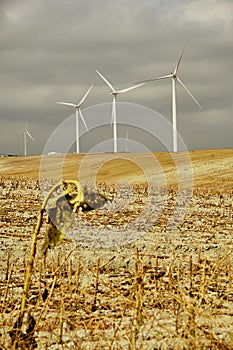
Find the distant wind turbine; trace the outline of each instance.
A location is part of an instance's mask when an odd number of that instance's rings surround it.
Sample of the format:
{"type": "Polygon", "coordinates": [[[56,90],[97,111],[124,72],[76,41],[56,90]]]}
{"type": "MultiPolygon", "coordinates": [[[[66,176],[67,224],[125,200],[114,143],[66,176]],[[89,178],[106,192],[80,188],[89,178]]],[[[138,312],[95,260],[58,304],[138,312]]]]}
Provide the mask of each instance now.
{"type": "Polygon", "coordinates": [[[198,106],[202,111],[202,108],[198,101],[197,101],[191,93],[183,83],[177,75],[178,69],[183,55],[184,49],[183,47],[183,49],[174,70],[171,74],[159,77],[146,80],[142,81],[144,83],[153,81],[158,80],[170,78],[172,79],[172,112],[173,132],[173,152],[177,152],[177,112],[176,93],[176,81],[178,81],[185,90],[198,106]]]}
{"type": "Polygon", "coordinates": [[[111,89],[110,93],[113,97],[112,108],[112,117],[113,131],[114,149],[114,153],[117,153],[117,130],[116,111],[116,98],[118,94],[127,92],[145,84],[144,82],[141,83],[137,85],[131,86],[131,87],[120,90],[116,90],[110,82],[97,70],[96,71],[98,74],[104,81],[109,87],[111,89]]]}
{"type": "Polygon", "coordinates": [[[27,156],[27,137],[28,137],[32,140],[34,140],[29,131],[28,130],[28,117],[26,120],[26,124],[25,129],[24,129],[20,132],[23,133],[24,147],[24,156],[27,156]]]}
{"type": "Polygon", "coordinates": [[[79,137],[79,116],[80,116],[87,131],[88,131],[88,127],[87,126],[82,112],[80,106],[81,108],[81,104],[84,102],[94,85],[91,85],[78,104],[74,104],[69,102],[55,102],[58,104],[66,105],[74,108],[76,112],[76,152],[78,153],[80,152],[79,137]]]}

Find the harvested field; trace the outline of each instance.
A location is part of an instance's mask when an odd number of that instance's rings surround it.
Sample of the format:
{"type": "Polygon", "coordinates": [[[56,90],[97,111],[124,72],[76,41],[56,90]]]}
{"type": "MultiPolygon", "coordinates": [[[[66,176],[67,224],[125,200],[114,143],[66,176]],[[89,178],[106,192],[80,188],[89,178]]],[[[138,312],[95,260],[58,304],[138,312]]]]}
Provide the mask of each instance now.
{"type": "MultiPolygon", "coordinates": [[[[48,225],[44,220],[38,239],[37,252],[27,306],[28,322],[25,317],[22,330],[24,335],[14,347],[20,349],[77,349],[233,349],[233,255],[232,229],[233,225],[232,175],[233,155],[232,149],[190,152],[194,174],[193,186],[190,197],[180,196],[174,162],[168,154],[156,154],[166,177],[166,187],[154,185],[149,193],[143,172],[133,164],[133,171],[127,159],[127,167],[108,159],[97,176],[99,190],[109,201],[104,208],[76,214],[76,228],[66,236],[64,240],[44,257],[41,251],[48,225]],[[131,179],[131,183],[116,183],[121,177],[131,179]],[[36,323],[29,332],[29,325],[33,319],[36,323]],[[171,217],[173,225],[167,225],[171,217]],[[178,211],[182,212],[181,216],[174,214],[178,211]]],[[[14,340],[11,333],[19,313],[27,263],[29,259],[32,233],[36,224],[41,198],[38,176],[39,157],[28,157],[26,164],[23,157],[0,159],[1,171],[0,185],[1,291],[0,345],[2,349],[10,349],[14,340]]],[[[63,176],[73,178],[77,167],[78,155],[68,155],[63,176]]],[[[95,169],[97,160],[90,157],[90,169],[95,169]]],[[[145,167],[151,167],[145,156],[145,167]]],[[[87,173],[87,187],[90,180],[87,173]]],[[[183,154],[177,154],[181,159],[183,154]]]]}
{"type": "MultiPolygon", "coordinates": [[[[98,169],[97,181],[103,182],[114,183],[123,178],[129,179],[129,181],[138,183],[145,182],[145,176],[142,171],[138,168],[137,164],[142,165],[143,170],[153,173],[155,164],[152,160],[154,155],[155,160],[161,168],[161,170],[166,177],[166,185],[177,184],[177,175],[175,163],[182,168],[182,160],[188,166],[192,167],[193,173],[194,187],[206,186],[210,186],[222,188],[232,188],[233,184],[233,176],[232,172],[233,162],[233,149],[215,149],[217,150],[191,151],[188,153],[177,153],[172,155],[168,153],[156,153],[152,154],[142,153],[94,154],[68,154],[64,159],[63,178],[76,178],[81,164],[87,164],[81,175],[87,182],[98,169]],[[98,165],[104,164],[99,170],[98,165]]],[[[39,175],[41,156],[32,156],[30,157],[0,157],[0,176],[18,176],[28,178],[38,179],[39,175]]],[[[57,164],[62,156],[55,155],[53,156],[48,156],[51,173],[46,174],[52,177],[53,173],[57,168],[57,164]]]]}

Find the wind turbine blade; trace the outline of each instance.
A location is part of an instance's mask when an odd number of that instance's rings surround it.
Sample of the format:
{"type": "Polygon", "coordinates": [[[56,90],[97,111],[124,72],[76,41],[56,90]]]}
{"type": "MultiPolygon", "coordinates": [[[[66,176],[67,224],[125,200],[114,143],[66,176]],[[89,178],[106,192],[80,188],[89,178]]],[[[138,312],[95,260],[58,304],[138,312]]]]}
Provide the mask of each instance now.
{"type": "Polygon", "coordinates": [[[96,69],[97,74],[101,77],[110,88],[112,91],[112,92],[116,92],[115,88],[114,88],[110,82],[97,70],[96,69]]]}
{"type": "Polygon", "coordinates": [[[87,131],[89,131],[86,123],[82,112],[80,108],[79,107],[78,111],[83,122],[87,131]]]}
{"type": "Polygon", "coordinates": [[[140,83],[140,84],[132,86],[128,88],[124,89],[118,91],[118,93],[124,93],[128,91],[132,90],[139,87],[143,85],[145,85],[145,83],[140,83]]]}
{"type": "Polygon", "coordinates": [[[138,81],[133,84],[142,84],[143,83],[144,84],[148,82],[150,82],[156,80],[156,78],[151,78],[153,79],[147,79],[142,81],[138,81]]]}
{"type": "Polygon", "coordinates": [[[155,78],[154,80],[158,80],[165,79],[173,77],[173,74],[168,74],[170,75],[167,75],[155,78]]]}
{"type": "Polygon", "coordinates": [[[60,101],[55,103],[60,104],[70,106],[74,108],[75,106],[75,104],[67,102],[60,102],[60,101]]]}
{"type": "Polygon", "coordinates": [[[79,106],[83,103],[86,98],[93,87],[95,85],[91,85],[90,87],[81,100],[78,105],[79,106]]]}
{"type": "Polygon", "coordinates": [[[169,78],[173,76],[174,75],[170,74],[168,75],[159,77],[145,80],[138,82],[137,82],[134,84],[141,83],[145,83],[155,81],[157,80],[169,78]]]}
{"type": "Polygon", "coordinates": [[[26,134],[32,139],[30,140],[34,140],[34,139],[31,135],[28,130],[25,130],[26,134]]]}
{"type": "Polygon", "coordinates": [[[181,85],[186,91],[198,106],[202,111],[202,108],[200,104],[199,103],[191,93],[182,82],[177,76],[176,78],[181,85]]]}
{"type": "Polygon", "coordinates": [[[175,68],[174,73],[176,76],[181,60],[184,52],[185,46],[184,46],[182,51],[181,52],[181,53],[178,60],[177,64],[175,68]]]}

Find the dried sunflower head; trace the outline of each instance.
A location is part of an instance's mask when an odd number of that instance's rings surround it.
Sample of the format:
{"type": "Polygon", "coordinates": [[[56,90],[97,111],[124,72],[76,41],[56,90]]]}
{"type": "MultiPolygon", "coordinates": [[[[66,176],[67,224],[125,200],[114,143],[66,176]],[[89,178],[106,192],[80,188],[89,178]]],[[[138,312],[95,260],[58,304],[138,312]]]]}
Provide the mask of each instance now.
{"type": "Polygon", "coordinates": [[[79,181],[73,180],[67,180],[54,186],[50,191],[51,199],[49,203],[48,216],[49,214],[49,227],[46,235],[44,244],[42,250],[45,255],[48,249],[56,246],[64,237],[65,233],[75,225],[75,219],[74,212],[80,210],[87,211],[96,209],[102,207],[107,201],[105,197],[96,193],[86,191],[88,190],[83,191],[82,187],[79,181]]]}

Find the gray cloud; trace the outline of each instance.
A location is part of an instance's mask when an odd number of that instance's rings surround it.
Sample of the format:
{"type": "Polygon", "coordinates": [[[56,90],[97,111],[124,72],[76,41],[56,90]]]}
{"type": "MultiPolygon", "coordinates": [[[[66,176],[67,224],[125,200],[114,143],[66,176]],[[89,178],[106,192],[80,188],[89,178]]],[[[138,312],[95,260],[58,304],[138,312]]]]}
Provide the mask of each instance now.
{"type": "MultiPolygon", "coordinates": [[[[50,134],[58,124],[73,112],[56,104],[56,100],[78,101],[91,83],[96,84],[84,106],[88,106],[111,101],[108,88],[95,73],[96,67],[118,88],[123,88],[136,81],[169,73],[174,69],[182,47],[186,44],[184,55],[180,66],[179,76],[203,107],[203,112],[199,111],[193,102],[181,87],[177,87],[179,130],[189,149],[224,147],[232,147],[231,131],[233,126],[232,115],[233,106],[232,93],[233,89],[232,68],[233,47],[232,42],[233,6],[232,1],[198,0],[155,1],[123,0],[110,1],[102,0],[95,2],[88,0],[52,0],[48,1],[42,0],[9,0],[0,3],[0,96],[1,146],[0,153],[10,153],[23,154],[21,131],[24,127],[25,117],[29,116],[30,129],[36,139],[29,146],[30,153],[41,153],[50,134]]],[[[171,84],[168,80],[148,84],[128,94],[120,96],[120,100],[140,104],[156,110],[171,121],[171,84]]],[[[85,152],[85,138],[82,138],[83,149],[85,152]]]]}

